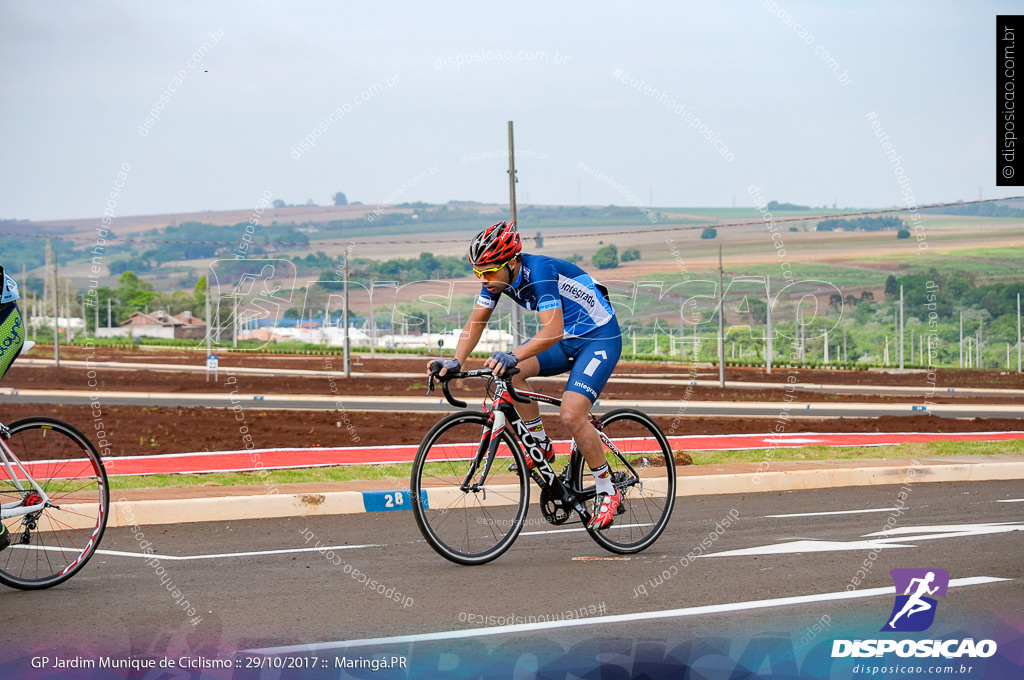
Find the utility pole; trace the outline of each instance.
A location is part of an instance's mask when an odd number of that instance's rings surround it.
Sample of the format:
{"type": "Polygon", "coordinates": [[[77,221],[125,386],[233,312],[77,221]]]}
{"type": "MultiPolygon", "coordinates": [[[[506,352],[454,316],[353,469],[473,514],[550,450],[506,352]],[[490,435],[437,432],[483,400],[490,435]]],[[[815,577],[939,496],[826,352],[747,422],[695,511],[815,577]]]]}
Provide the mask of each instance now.
{"type": "MultiPolygon", "coordinates": [[[[54,315],[54,355],[57,368],[61,367],[60,366],[59,320],[58,273],[58,264],[56,251],[52,249],[53,269],[54,315]]],[[[49,237],[47,242],[49,250],[49,237]]]]}
{"type": "Polygon", "coordinates": [[[1017,295],[1017,367],[1018,373],[1022,372],[1022,348],[1021,325],[1021,296],[1019,292],[1017,295]]]}
{"type": "Polygon", "coordinates": [[[349,259],[348,254],[346,253],[343,272],[343,334],[343,357],[344,373],[346,378],[351,378],[350,346],[349,327],[349,291],[348,287],[349,259]]]}
{"type": "MultiPolygon", "coordinates": [[[[513,121],[508,121],[508,143],[509,165],[508,173],[509,177],[510,205],[510,217],[512,222],[517,224],[516,186],[517,178],[515,167],[515,160],[513,126],[513,121]]],[[[521,314],[521,308],[517,305],[512,305],[512,321],[513,344],[517,345],[525,336],[523,325],[524,320],[521,314]]]]}
{"type": "Polygon", "coordinates": [[[977,359],[977,368],[983,368],[983,318],[979,315],[979,327],[977,333],[977,341],[976,345],[977,359]]]}
{"type": "MultiPolygon", "coordinates": [[[[210,375],[210,364],[212,353],[212,341],[211,337],[212,333],[211,319],[210,292],[209,275],[205,276],[205,292],[204,296],[205,306],[206,336],[206,350],[207,364],[206,379],[209,383],[210,375]]],[[[108,300],[108,327],[109,325],[109,298],[108,300]]]]}
{"type": "Polygon", "coordinates": [[[725,387],[724,346],[724,274],[722,260],[722,247],[720,243],[719,248],[719,293],[718,316],[719,320],[718,327],[718,347],[719,369],[719,379],[720,387],[725,387]]]}
{"type": "Polygon", "coordinates": [[[65,287],[66,334],[65,338],[68,343],[70,343],[72,336],[70,316],[71,312],[70,300],[69,283],[65,287]]]}
{"type": "Polygon", "coordinates": [[[765,354],[766,364],[766,374],[770,375],[772,371],[773,353],[772,307],[770,289],[770,276],[765,276],[766,292],[766,320],[767,324],[766,335],[766,350],[765,354]]]}
{"type": "Polygon", "coordinates": [[[49,270],[52,260],[52,255],[50,238],[48,236],[45,243],[43,278],[44,288],[42,296],[42,308],[39,316],[45,320],[47,314],[46,307],[49,301],[50,289],[50,281],[49,270]]]}
{"type": "Polygon", "coordinates": [[[898,334],[899,348],[898,352],[899,356],[899,367],[900,371],[904,371],[904,294],[903,287],[901,284],[900,289],[899,316],[898,323],[898,334]]]}
{"type": "Polygon", "coordinates": [[[370,341],[371,357],[375,356],[375,340],[376,330],[374,310],[374,301],[375,283],[371,278],[369,290],[369,312],[370,322],[369,335],[370,341]]]}
{"type": "Polygon", "coordinates": [[[962,368],[964,367],[964,348],[963,344],[964,340],[963,333],[963,311],[961,311],[959,317],[959,356],[960,354],[959,363],[959,367],[962,368]]]}

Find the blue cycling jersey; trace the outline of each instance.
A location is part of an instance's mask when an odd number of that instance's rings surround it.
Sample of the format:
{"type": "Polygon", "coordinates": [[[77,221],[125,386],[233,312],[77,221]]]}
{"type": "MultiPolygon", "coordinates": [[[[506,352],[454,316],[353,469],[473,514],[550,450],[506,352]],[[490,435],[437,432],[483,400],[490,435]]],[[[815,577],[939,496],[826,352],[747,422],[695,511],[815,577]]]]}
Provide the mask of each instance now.
{"type": "MultiPolygon", "coordinates": [[[[597,287],[597,283],[586,271],[571,263],[561,259],[523,253],[519,275],[503,292],[519,305],[530,310],[543,311],[556,308],[562,308],[565,338],[581,337],[608,323],[614,316],[614,310],[606,297],[597,287]]],[[[483,285],[476,304],[493,309],[501,295],[492,293],[483,285]]]]}

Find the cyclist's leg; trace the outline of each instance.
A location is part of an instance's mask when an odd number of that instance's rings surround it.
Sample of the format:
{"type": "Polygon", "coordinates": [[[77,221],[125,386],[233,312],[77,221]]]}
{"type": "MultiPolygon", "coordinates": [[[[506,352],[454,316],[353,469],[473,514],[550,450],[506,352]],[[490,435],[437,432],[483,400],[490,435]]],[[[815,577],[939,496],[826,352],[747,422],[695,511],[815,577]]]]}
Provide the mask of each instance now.
{"type": "Polygon", "coordinates": [[[590,337],[575,338],[569,344],[569,349],[573,354],[572,368],[562,400],[561,419],[573,434],[578,447],[592,469],[599,467],[606,462],[602,444],[588,417],[590,409],[599,396],[616,366],[621,354],[621,339],[617,323],[613,319],[590,337]]]}
{"type": "MultiPolygon", "coordinates": [[[[557,375],[568,371],[573,362],[566,352],[562,341],[534,357],[530,357],[523,360],[517,365],[520,371],[513,379],[513,384],[517,390],[533,391],[527,382],[528,379],[537,376],[544,376],[557,375]]],[[[528,404],[516,403],[516,408],[521,417],[526,421],[534,420],[540,416],[539,405],[535,401],[528,404]]]]}
{"type": "Polygon", "coordinates": [[[572,433],[578,448],[594,475],[597,494],[595,501],[594,513],[588,526],[595,531],[611,526],[623,496],[613,486],[611,472],[600,437],[589,421],[589,411],[606,384],[621,354],[621,341],[617,325],[613,320],[608,327],[590,337],[576,339],[571,343],[574,356],[573,366],[563,397],[560,416],[563,422],[572,433]]]}
{"type": "MultiPolygon", "coordinates": [[[[527,380],[539,374],[540,366],[537,357],[530,357],[523,360],[516,365],[521,371],[512,378],[513,384],[517,390],[528,391],[532,391],[527,380]]],[[[539,404],[532,401],[529,404],[515,403],[516,410],[524,421],[530,421],[539,417],[539,404]]]]}
{"type": "Polygon", "coordinates": [[[601,440],[589,420],[589,412],[600,394],[618,359],[620,351],[613,350],[612,343],[605,344],[594,342],[576,357],[562,400],[560,412],[561,420],[572,433],[578,448],[592,470],[601,467],[607,462],[601,440]],[[588,366],[597,368],[588,375],[586,373],[588,366]],[[594,353],[602,353],[609,357],[605,360],[602,355],[594,353]]]}

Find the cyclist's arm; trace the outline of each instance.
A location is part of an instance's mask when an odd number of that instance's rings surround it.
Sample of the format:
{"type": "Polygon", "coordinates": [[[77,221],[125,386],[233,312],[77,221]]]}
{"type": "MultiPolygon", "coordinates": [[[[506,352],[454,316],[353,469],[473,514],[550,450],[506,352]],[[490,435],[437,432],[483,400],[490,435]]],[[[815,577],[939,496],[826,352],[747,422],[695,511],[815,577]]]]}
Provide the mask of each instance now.
{"type": "Polygon", "coordinates": [[[561,307],[557,307],[539,312],[539,317],[543,327],[528,341],[511,352],[521,360],[540,354],[555,345],[563,339],[564,329],[563,311],[561,307]]]}

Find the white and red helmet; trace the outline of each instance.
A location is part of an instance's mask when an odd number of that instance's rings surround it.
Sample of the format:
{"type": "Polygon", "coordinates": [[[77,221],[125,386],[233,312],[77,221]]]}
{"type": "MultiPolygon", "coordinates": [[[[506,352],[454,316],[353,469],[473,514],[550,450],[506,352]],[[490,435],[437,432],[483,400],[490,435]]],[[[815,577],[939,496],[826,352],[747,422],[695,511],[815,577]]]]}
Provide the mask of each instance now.
{"type": "Polygon", "coordinates": [[[482,267],[490,265],[499,265],[508,262],[522,251],[521,239],[514,222],[501,221],[480,232],[471,242],[468,253],[468,260],[475,267],[482,267]]]}

